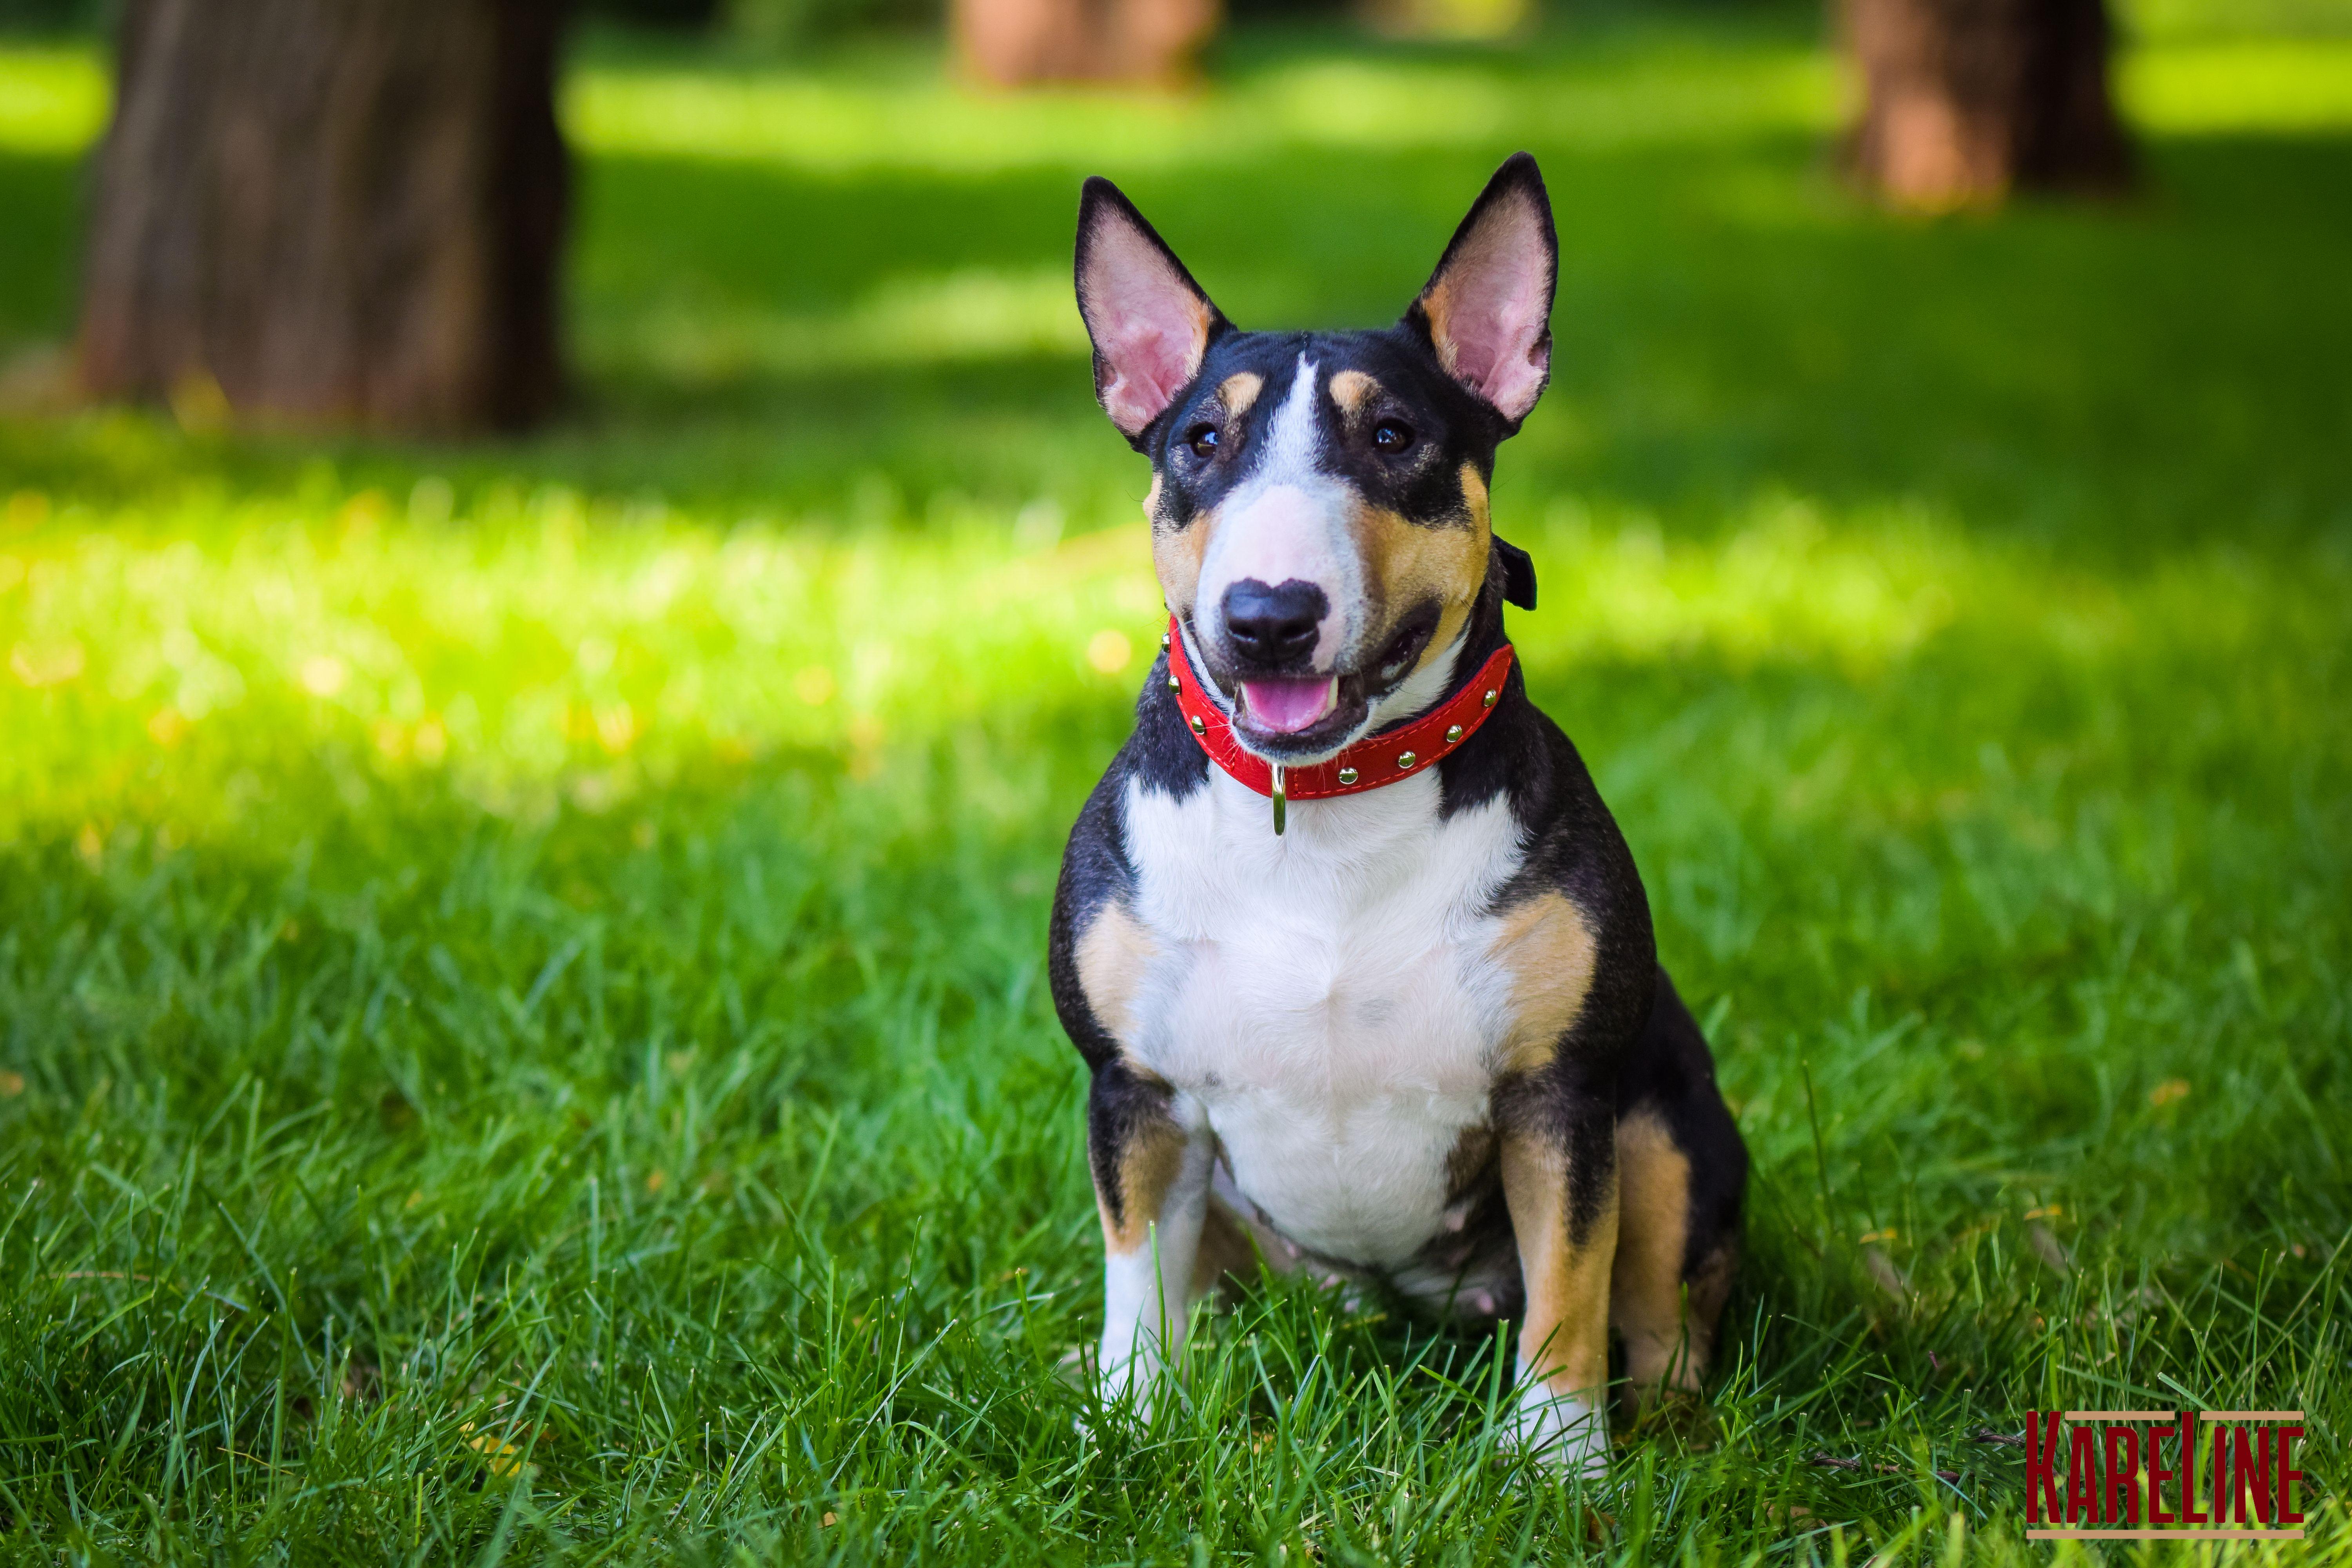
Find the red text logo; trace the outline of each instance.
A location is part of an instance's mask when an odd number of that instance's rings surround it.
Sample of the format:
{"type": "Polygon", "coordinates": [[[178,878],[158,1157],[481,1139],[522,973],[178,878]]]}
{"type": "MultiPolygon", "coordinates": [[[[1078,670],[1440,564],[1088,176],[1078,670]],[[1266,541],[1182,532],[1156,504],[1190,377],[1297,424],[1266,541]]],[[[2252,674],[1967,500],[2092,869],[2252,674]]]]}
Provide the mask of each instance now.
{"type": "Polygon", "coordinates": [[[2301,1539],[2305,1514],[2294,1510],[2294,1484],[2305,1478],[2294,1466],[2294,1446],[2305,1436],[2300,1411],[2029,1411],[2026,1431],[2028,1513],[2029,1539],[2088,1538],[2301,1539]]]}

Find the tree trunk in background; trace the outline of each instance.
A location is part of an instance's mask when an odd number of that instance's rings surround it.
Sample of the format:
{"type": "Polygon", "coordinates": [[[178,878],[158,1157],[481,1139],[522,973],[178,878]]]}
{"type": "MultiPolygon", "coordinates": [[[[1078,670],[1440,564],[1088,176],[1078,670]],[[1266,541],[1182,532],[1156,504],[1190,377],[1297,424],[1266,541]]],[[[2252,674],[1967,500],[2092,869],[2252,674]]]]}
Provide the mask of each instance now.
{"type": "Polygon", "coordinates": [[[557,277],[567,203],[567,163],[552,105],[562,0],[128,0],[121,19],[115,115],[99,155],[84,279],[80,366],[87,389],[101,396],[171,399],[184,417],[234,414],[267,423],[342,424],[436,435],[521,426],[547,414],[561,392],[557,277]]]}
{"type": "Polygon", "coordinates": [[[2012,188],[2115,192],[2129,184],[2132,155],[2110,97],[2107,75],[2110,29],[2103,0],[1845,0],[1845,26],[1867,97],[1850,150],[1858,174],[1899,205],[1935,209],[1998,202],[2012,188]]]}
{"type": "Polygon", "coordinates": [[[1010,87],[1045,81],[1119,81],[1167,86],[1181,84],[1192,76],[1198,50],[1213,33],[1221,18],[1221,0],[951,0],[950,29],[961,67],[967,74],[994,86],[1010,87]]]}

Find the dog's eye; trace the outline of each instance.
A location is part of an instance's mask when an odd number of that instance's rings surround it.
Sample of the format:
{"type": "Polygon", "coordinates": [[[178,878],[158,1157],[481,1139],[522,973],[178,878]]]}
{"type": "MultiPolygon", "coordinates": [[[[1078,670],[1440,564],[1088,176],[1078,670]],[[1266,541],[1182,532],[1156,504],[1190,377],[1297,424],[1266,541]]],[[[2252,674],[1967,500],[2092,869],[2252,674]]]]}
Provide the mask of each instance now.
{"type": "Polygon", "coordinates": [[[1187,444],[1196,457],[1205,459],[1213,456],[1220,443],[1220,433],[1214,426],[1203,424],[1192,430],[1186,437],[1187,444]]]}
{"type": "Polygon", "coordinates": [[[1389,419],[1376,425],[1372,433],[1372,443],[1378,450],[1390,455],[1399,455],[1409,449],[1413,443],[1414,434],[1409,426],[1399,421],[1389,419]]]}

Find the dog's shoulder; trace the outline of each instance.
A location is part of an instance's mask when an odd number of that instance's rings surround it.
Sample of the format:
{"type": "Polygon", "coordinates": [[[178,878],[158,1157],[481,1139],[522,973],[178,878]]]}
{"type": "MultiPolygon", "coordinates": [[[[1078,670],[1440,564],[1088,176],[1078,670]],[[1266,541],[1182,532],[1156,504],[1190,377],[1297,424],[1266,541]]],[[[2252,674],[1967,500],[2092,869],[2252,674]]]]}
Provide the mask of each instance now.
{"type": "Polygon", "coordinates": [[[1598,1040],[1622,1040],[1648,1013],[1654,986],[1655,945],[1647,896],[1630,848],[1580,755],[1564,730],[1527,695],[1522,673],[1515,665],[1497,711],[1470,744],[1441,763],[1446,814],[1474,810],[1501,797],[1519,826],[1521,854],[1515,870],[1496,889],[1489,910],[1501,927],[1497,954],[1513,975],[1523,1053],[1517,1066],[1541,1066],[1578,1017],[1615,1026],[1576,1032],[1598,1040]]]}
{"type": "Polygon", "coordinates": [[[1117,1055],[1116,1019],[1103,1016],[1117,1006],[1119,973],[1140,966],[1146,938],[1136,927],[1130,905],[1137,880],[1125,820],[1129,790],[1137,784],[1180,800],[1208,785],[1208,759],[1184,728],[1181,713],[1168,692],[1168,657],[1164,650],[1149,673],[1136,705],[1136,726],[1083,805],[1065,849],[1049,929],[1048,969],[1053,995],[1063,1024],[1091,1066],[1117,1055]]]}

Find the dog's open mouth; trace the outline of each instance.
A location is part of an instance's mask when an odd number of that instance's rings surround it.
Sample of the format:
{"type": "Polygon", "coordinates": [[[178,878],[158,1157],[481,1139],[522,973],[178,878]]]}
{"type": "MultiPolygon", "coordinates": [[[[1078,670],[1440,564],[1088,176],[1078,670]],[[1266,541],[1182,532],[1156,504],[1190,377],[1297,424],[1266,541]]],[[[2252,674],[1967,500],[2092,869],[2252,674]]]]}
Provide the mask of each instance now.
{"type": "Polygon", "coordinates": [[[1294,735],[1307,730],[1333,712],[1338,704],[1339,679],[1336,676],[1304,679],[1276,679],[1241,681],[1243,711],[1256,728],[1269,734],[1294,735]]]}
{"type": "Polygon", "coordinates": [[[1414,667],[1437,626],[1438,617],[1433,605],[1428,612],[1411,615],[1382,647],[1370,668],[1334,675],[1296,676],[1282,675],[1244,676],[1222,683],[1238,694],[1233,716],[1236,735],[1252,750],[1273,760],[1304,763],[1336,752],[1355,737],[1376,701],[1398,686],[1414,667]]]}

